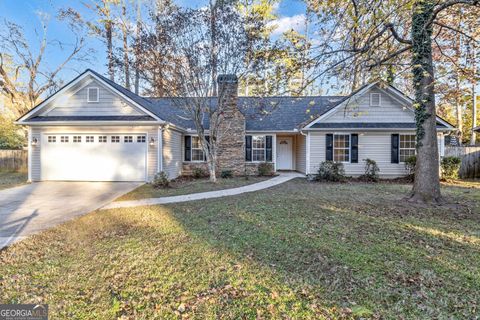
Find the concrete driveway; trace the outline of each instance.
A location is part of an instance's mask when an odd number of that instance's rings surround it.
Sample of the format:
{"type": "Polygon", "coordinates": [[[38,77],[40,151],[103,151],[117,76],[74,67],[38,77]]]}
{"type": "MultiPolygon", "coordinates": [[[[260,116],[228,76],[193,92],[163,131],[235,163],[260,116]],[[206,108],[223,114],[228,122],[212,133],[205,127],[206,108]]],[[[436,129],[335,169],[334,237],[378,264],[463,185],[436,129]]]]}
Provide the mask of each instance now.
{"type": "Polygon", "coordinates": [[[120,196],[141,185],[143,183],[120,182],[39,182],[0,191],[0,249],[33,234],[51,227],[104,206],[120,196]]]}

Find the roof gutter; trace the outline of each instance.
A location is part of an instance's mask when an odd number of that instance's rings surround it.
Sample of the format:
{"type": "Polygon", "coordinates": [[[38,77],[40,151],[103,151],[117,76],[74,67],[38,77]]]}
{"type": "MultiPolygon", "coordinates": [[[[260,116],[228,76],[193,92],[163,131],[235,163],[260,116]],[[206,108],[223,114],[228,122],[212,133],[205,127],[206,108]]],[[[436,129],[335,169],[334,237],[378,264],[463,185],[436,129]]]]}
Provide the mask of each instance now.
{"type": "MultiPolygon", "coordinates": [[[[343,128],[340,127],[336,128],[312,128],[304,129],[302,130],[311,131],[333,131],[337,130],[346,131],[413,131],[417,129],[415,128],[343,128]]],[[[455,130],[455,128],[436,128],[437,131],[451,131],[455,130]]]]}
{"type": "Polygon", "coordinates": [[[128,121],[98,121],[92,120],[94,121],[15,121],[14,124],[18,125],[41,126],[49,125],[50,126],[65,126],[72,125],[83,126],[100,125],[104,125],[108,126],[109,125],[113,126],[118,125],[126,125],[130,126],[141,125],[162,125],[167,123],[164,121],[134,121],[136,122],[128,121]]]}

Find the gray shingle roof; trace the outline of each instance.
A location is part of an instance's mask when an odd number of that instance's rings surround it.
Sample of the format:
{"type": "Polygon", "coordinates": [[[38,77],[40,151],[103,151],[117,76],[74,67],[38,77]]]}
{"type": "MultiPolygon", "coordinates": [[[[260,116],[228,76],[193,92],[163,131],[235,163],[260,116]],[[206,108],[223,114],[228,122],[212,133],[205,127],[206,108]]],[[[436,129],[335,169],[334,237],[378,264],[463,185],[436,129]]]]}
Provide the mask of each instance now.
{"type": "MultiPolygon", "coordinates": [[[[266,98],[244,97],[238,97],[238,103],[239,108],[246,118],[246,131],[290,131],[303,126],[327,112],[364,88],[363,86],[348,96],[314,96],[292,97],[270,97],[266,98]]],[[[73,82],[86,72],[92,73],[133,101],[163,120],[186,129],[194,129],[195,126],[188,113],[181,107],[189,98],[152,98],[142,97],[105,77],[91,69],[87,70],[68,83],[73,82]]],[[[112,117],[90,116],[88,117],[33,117],[28,121],[93,121],[97,120],[128,121],[149,121],[154,119],[149,116],[116,116],[112,117]]],[[[317,123],[311,128],[335,128],[338,124],[343,128],[415,128],[415,123],[349,123],[333,124],[317,123]]],[[[204,98],[206,105],[216,109],[217,97],[204,98]]],[[[207,129],[209,125],[207,118],[203,121],[207,129]]],[[[447,128],[443,124],[438,123],[438,128],[447,128]]]]}
{"type": "MultiPolygon", "coordinates": [[[[335,106],[342,97],[334,96],[313,96],[309,97],[270,97],[266,98],[244,97],[238,97],[238,106],[241,112],[245,115],[246,121],[246,130],[251,131],[265,131],[292,130],[298,127],[304,122],[317,117],[328,111],[335,106]]],[[[164,120],[184,128],[195,128],[194,122],[185,110],[181,106],[185,105],[185,100],[189,98],[150,98],[151,106],[151,111],[164,120]]],[[[206,100],[203,104],[215,110],[217,102],[217,97],[205,98],[206,100]]],[[[208,127],[208,119],[205,119],[205,126],[208,127]]]]}

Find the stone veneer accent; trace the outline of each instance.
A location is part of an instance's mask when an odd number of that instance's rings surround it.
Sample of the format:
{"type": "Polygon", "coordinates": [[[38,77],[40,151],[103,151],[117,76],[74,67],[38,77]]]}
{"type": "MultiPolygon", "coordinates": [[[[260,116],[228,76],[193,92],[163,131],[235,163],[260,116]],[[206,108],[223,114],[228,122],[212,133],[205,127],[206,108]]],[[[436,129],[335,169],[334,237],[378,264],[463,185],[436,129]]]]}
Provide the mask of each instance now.
{"type": "Polygon", "coordinates": [[[245,117],[238,108],[238,78],[234,75],[219,75],[217,80],[219,93],[219,106],[223,106],[218,110],[221,112],[218,116],[224,117],[220,123],[218,131],[222,133],[223,137],[218,145],[218,155],[217,172],[219,176],[223,170],[232,170],[234,175],[245,175],[245,117]]]}
{"type": "Polygon", "coordinates": [[[189,176],[193,175],[193,170],[196,168],[200,168],[206,172],[204,173],[208,175],[208,167],[206,162],[183,162],[182,169],[182,175],[189,176]]]}

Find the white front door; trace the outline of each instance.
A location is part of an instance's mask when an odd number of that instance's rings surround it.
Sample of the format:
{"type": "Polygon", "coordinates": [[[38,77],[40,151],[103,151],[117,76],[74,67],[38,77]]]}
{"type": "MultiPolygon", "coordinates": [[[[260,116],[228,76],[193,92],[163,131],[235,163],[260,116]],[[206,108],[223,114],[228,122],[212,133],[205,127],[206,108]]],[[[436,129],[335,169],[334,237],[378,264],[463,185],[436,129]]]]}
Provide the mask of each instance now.
{"type": "Polygon", "coordinates": [[[292,137],[277,137],[277,143],[276,158],[277,162],[276,167],[277,170],[293,170],[293,141],[292,137]]]}

